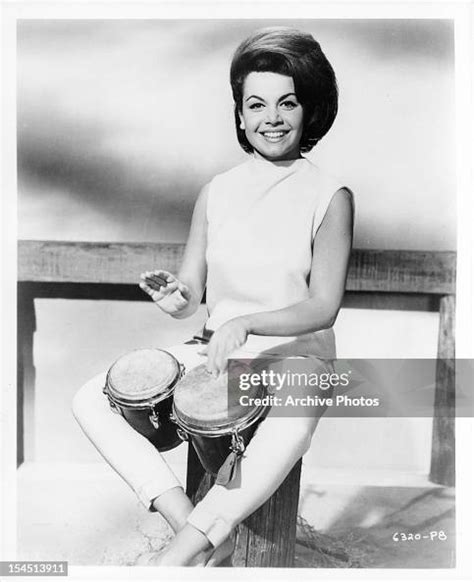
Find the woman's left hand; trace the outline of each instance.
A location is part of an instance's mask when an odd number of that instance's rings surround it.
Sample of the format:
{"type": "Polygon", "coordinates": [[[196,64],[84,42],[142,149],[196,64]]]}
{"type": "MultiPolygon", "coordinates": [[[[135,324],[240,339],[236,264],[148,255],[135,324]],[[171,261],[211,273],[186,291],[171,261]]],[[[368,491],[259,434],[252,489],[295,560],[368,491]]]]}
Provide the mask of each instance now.
{"type": "Polygon", "coordinates": [[[238,317],[227,322],[217,329],[213,334],[206,349],[202,353],[207,354],[208,359],[207,364],[207,370],[214,375],[218,375],[225,372],[227,365],[227,360],[229,356],[246,342],[249,332],[246,320],[242,317],[238,317]]]}

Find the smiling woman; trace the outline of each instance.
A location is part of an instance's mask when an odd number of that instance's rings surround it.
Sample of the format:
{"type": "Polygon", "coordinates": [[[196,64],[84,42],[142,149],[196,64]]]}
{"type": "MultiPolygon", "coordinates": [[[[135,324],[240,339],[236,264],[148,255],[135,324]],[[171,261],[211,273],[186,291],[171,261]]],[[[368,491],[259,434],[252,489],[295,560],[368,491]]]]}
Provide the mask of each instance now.
{"type": "MultiPolygon", "coordinates": [[[[161,310],[178,320],[195,314],[206,288],[208,319],[200,336],[210,340],[167,348],[187,369],[201,364],[212,376],[226,375],[228,357],[256,358],[269,356],[282,360],[288,356],[307,358],[315,373],[330,373],[336,353],[333,326],[342,301],[352,240],[353,208],[351,191],[303,156],[329,131],[337,112],[337,85],[332,67],[311,35],[283,27],[258,30],[239,46],[232,61],[231,80],[239,144],[251,155],[249,160],[214,177],[202,190],[196,203],[183,261],[178,276],[156,267],[142,274],[141,287],[161,310]]],[[[272,495],[308,448],[322,412],[316,410],[312,416],[285,417],[273,406],[259,425],[244,453],[235,441],[213,487],[195,508],[159,454],[127,424],[126,419],[109,412],[102,392],[103,376],[96,377],[76,394],[73,412],[93,443],[131,486],[148,509],[160,511],[177,533],[164,553],[151,559],[155,564],[172,566],[215,565],[232,552],[232,530],[272,495]]],[[[210,411],[215,403],[205,401],[201,416],[210,411]]]]}
{"type": "Polygon", "coordinates": [[[249,153],[254,152],[254,146],[250,140],[251,134],[242,122],[248,108],[253,111],[264,110],[271,115],[270,120],[278,121],[276,108],[273,112],[268,110],[272,98],[277,100],[279,112],[296,110],[297,119],[292,118],[293,122],[300,123],[299,115],[303,110],[302,131],[298,141],[299,150],[303,153],[310,151],[331,127],[337,114],[338,104],[338,90],[334,72],[319,44],[310,34],[305,34],[290,28],[276,27],[271,29],[262,29],[241,44],[235,53],[232,61],[230,75],[235,107],[234,113],[238,139],[243,149],[249,153]],[[266,102],[258,91],[269,91],[270,102],[266,102]],[[267,73],[266,81],[255,73],[267,73]],[[259,103],[247,103],[253,96],[259,103]],[[286,97],[290,97],[289,101],[285,101],[286,97]],[[277,95],[280,89],[283,93],[277,95]]]}

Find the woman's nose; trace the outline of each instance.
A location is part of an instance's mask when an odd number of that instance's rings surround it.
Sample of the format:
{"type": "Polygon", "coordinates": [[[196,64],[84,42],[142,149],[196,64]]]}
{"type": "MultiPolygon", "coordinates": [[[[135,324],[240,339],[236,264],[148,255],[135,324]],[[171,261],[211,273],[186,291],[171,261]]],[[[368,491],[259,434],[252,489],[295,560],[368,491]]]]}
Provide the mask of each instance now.
{"type": "Polygon", "coordinates": [[[282,119],[279,112],[277,108],[267,107],[267,112],[266,121],[272,125],[277,124],[282,122],[282,119]]]}

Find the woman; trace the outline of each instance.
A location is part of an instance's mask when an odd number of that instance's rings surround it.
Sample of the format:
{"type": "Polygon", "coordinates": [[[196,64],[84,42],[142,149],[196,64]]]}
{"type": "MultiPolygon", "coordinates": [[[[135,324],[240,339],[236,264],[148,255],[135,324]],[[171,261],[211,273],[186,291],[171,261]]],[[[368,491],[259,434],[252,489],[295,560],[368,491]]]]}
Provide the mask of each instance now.
{"type": "MultiPolygon", "coordinates": [[[[205,329],[214,332],[207,346],[186,345],[168,349],[188,368],[207,360],[207,370],[215,376],[225,371],[228,357],[243,354],[255,357],[264,352],[284,356],[312,356],[323,369],[335,356],[335,342],[332,328],[342,301],[352,240],[353,209],[351,192],[303,157],[328,132],[337,114],[337,88],[334,71],[312,36],[289,28],[279,27],[256,31],[238,47],[231,64],[231,74],[237,137],[250,160],[216,177],[203,188],[196,203],[183,262],[178,277],[165,271],[144,272],[140,285],[163,311],[175,318],[189,317],[197,310],[206,287],[209,317],[205,329]]],[[[112,414],[101,391],[103,375],[92,380],[76,394],[73,412],[88,436],[108,461],[131,486],[148,509],[162,513],[177,534],[167,548],[153,562],[162,565],[215,565],[232,552],[232,530],[271,496],[300,457],[307,451],[320,416],[281,418],[272,410],[258,428],[238,466],[237,477],[226,486],[215,485],[198,505],[194,508],[174,475],[154,447],[130,427],[122,417],[112,414]]]]}

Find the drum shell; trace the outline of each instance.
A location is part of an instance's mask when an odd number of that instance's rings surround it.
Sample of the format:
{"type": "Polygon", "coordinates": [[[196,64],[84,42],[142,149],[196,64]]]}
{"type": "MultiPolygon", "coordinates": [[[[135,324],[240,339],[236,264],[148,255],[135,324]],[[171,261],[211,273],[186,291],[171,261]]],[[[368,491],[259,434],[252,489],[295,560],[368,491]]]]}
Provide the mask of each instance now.
{"type": "MultiPolygon", "coordinates": [[[[179,428],[178,433],[193,446],[204,469],[210,474],[216,476],[231,453],[240,457],[253,436],[258,425],[263,420],[270,407],[260,404],[249,408],[241,405],[235,391],[235,382],[243,371],[253,370],[246,362],[235,362],[233,368],[229,367],[228,373],[217,378],[211,377],[203,363],[189,372],[182,382],[176,387],[173,409],[173,418],[179,428]],[[234,384],[229,384],[229,373],[234,384]],[[233,390],[230,398],[228,390],[233,390]]],[[[252,396],[256,399],[264,398],[267,389],[261,384],[254,387],[252,396]]]]}
{"type": "Polygon", "coordinates": [[[177,427],[171,419],[171,415],[173,404],[173,393],[176,385],[184,374],[185,369],[171,353],[155,348],[145,348],[132,351],[116,360],[108,371],[103,391],[107,397],[112,410],[124,417],[130,426],[150,441],[159,451],[163,452],[174,448],[180,444],[181,440],[177,432],[177,427]],[[154,371],[151,377],[147,374],[147,364],[151,363],[157,370],[161,364],[164,356],[166,363],[172,364],[163,377],[158,374],[155,378],[154,371]],[[133,378],[145,381],[142,385],[145,389],[137,395],[136,390],[129,390],[130,386],[134,387],[133,378]],[[126,375],[133,377],[130,385],[126,375]],[[143,357],[145,372],[142,378],[141,373],[143,368],[143,357]],[[125,374],[124,369],[120,369],[120,365],[125,366],[125,374]]]}
{"type": "Polygon", "coordinates": [[[172,409],[172,396],[169,397],[156,404],[152,407],[148,407],[141,409],[124,407],[115,403],[115,407],[120,411],[122,415],[133,428],[149,440],[155,447],[158,451],[163,452],[170,450],[178,446],[182,441],[177,432],[177,427],[170,417],[172,409]],[[153,409],[159,419],[159,426],[155,429],[150,420],[150,415],[153,414],[153,409]]]}
{"type": "MultiPolygon", "coordinates": [[[[231,451],[232,433],[230,433],[220,436],[205,436],[201,434],[192,434],[186,433],[188,438],[193,446],[200,461],[204,469],[215,477],[231,451]]],[[[261,418],[237,433],[243,440],[245,447],[247,446],[263,418],[261,418]]]]}

